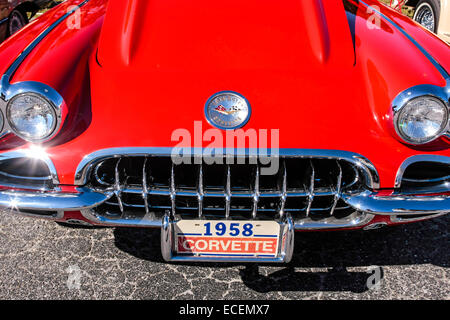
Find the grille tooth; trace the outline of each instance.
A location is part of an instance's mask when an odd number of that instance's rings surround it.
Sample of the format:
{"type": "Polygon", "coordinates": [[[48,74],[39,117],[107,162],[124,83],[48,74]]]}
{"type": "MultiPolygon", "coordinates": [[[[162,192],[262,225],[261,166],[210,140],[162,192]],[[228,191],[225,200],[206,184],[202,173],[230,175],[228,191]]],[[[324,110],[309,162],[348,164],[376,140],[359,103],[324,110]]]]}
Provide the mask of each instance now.
{"type": "Polygon", "coordinates": [[[316,175],[314,166],[312,160],[309,161],[311,173],[310,178],[310,182],[308,190],[308,204],[306,212],[306,216],[309,217],[315,194],[314,192],[315,182],[315,177],[316,175]]]}
{"type": "Polygon", "coordinates": [[[117,199],[121,214],[121,218],[123,216],[124,212],[124,208],[121,196],[123,188],[120,181],[120,167],[119,167],[122,160],[122,158],[119,158],[116,163],[114,171],[114,193],[117,199]]]}
{"type": "Polygon", "coordinates": [[[341,198],[342,194],[349,192],[356,193],[366,189],[356,166],[345,160],[318,158],[297,158],[293,157],[280,159],[280,169],[276,175],[270,176],[261,175],[262,164],[188,164],[174,165],[169,156],[142,155],[104,159],[94,164],[89,182],[94,189],[114,192],[113,197],[105,204],[93,209],[97,214],[115,218],[125,218],[140,216],[159,220],[166,211],[186,219],[277,219],[288,213],[297,221],[308,219],[318,221],[327,217],[343,219],[354,212],[341,198]]]}
{"type": "Polygon", "coordinates": [[[255,168],[255,178],[253,194],[253,203],[252,218],[255,219],[256,219],[258,209],[258,205],[260,196],[260,192],[259,188],[260,182],[260,169],[258,165],[256,165],[255,168]]]}
{"type": "Polygon", "coordinates": [[[198,214],[199,218],[202,218],[203,212],[203,201],[204,195],[203,176],[203,164],[201,164],[199,165],[198,184],[198,214]]]}
{"type": "Polygon", "coordinates": [[[336,161],[339,171],[337,179],[336,189],[335,193],[334,202],[330,212],[331,217],[333,215],[341,195],[342,179],[343,175],[342,168],[338,161],[336,161]]]}
{"type": "Polygon", "coordinates": [[[227,165],[226,183],[225,190],[225,216],[227,220],[230,216],[231,196],[231,169],[230,165],[227,165]]]}
{"type": "Polygon", "coordinates": [[[170,187],[170,191],[171,209],[171,214],[174,216],[176,213],[176,196],[175,177],[175,166],[172,162],[171,166],[170,177],[170,183],[169,181],[170,187]]]}
{"type": "Polygon", "coordinates": [[[286,163],[284,160],[282,163],[282,173],[283,171],[282,186],[281,191],[282,191],[279,209],[280,218],[283,218],[285,212],[285,206],[287,198],[287,172],[286,163]]]}
{"type": "Polygon", "coordinates": [[[148,197],[147,176],[147,158],[145,158],[142,171],[142,196],[144,200],[145,206],[145,211],[148,216],[149,212],[148,197]]]}

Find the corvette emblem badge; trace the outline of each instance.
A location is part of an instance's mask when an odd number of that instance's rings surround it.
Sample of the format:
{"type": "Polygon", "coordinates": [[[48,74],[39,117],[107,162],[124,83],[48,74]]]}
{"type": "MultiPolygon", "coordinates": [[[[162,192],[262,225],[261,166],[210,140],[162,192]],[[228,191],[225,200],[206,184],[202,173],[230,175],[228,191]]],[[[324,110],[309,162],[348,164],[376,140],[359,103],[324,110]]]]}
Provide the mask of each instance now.
{"type": "Polygon", "coordinates": [[[207,121],[212,125],[220,129],[227,130],[237,129],[243,127],[248,121],[251,115],[251,108],[249,103],[245,97],[238,93],[230,91],[223,91],[216,94],[209,98],[205,107],[205,113],[207,121]]]}

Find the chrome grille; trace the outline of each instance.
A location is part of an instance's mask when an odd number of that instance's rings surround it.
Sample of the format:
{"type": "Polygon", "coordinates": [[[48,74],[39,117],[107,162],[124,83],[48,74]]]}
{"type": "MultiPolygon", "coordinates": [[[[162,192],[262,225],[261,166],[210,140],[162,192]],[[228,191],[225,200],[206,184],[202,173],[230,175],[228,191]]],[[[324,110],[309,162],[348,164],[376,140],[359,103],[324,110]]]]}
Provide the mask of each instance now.
{"type": "Polygon", "coordinates": [[[169,156],[135,155],[137,156],[117,156],[92,163],[87,181],[90,188],[103,192],[110,192],[114,195],[104,204],[94,209],[96,215],[110,220],[119,219],[142,219],[159,220],[166,211],[170,211],[176,216],[186,219],[204,218],[211,219],[276,219],[289,212],[296,222],[306,219],[318,221],[332,217],[336,219],[345,219],[356,212],[341,199],[341,194],[358,193],[367,189],[363,169],[351,162],[343,159],[307,157],[281,157],[278,173],[271,176],[261,175],[262,164],[250,164],[248,158],[243,165],[235,159],[234,164],[194,164],[194,159],[188,164],[174,165],[169,156]]]}

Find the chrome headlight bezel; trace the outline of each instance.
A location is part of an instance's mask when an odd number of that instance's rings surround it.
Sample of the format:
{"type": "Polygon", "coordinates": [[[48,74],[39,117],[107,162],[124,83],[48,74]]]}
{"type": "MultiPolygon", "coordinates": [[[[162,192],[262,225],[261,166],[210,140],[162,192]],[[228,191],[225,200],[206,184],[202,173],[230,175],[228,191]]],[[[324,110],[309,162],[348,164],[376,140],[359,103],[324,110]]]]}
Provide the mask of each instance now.
{"type": "Polygon", "coordinates": [[[64,122],[67,112],[67,108],[62,97],[52,88],[44,84],[37,82],[33,82],[21,82],[9,85],[6,89],[2,88],[3,95],[0,101],[0,110],[3,114],[4,118],[4,125],[0,132],[0,136],[4,136],[6,134],[11,133],[26,141],[33,143],[44,143],[54,138],[59,132],[64,122]],[[10,120],[8,116],[11,103],[20,97],[27,96],[25,95],[36,96],[45,101],[51,109],[54,117],[54,122],[49,134],[44,137],[36,139],[29,137],[18,132],[10,120]]]}
{"type": "Polygon", "coordinates": [[[410,88],[400,93],[394,100],[392,104],[392,111],[393,115],[392,120],[396,135],[399,140],[405,143],[418,146],[427,144],[437,140],[444,136],[450,136],[450,80],[447,80],[447,85],[444,87],[440,87],[432,85],[421,85],[410,88]],[[399,119],[405,109],[410,103],[419,98],[430,98],[440,103],[444,109],[445,114],[445,118],[442,124],[440,131],[433,136],[426,140],[418,141],[411,139],[405,135],[399,126],[399,119]]]}

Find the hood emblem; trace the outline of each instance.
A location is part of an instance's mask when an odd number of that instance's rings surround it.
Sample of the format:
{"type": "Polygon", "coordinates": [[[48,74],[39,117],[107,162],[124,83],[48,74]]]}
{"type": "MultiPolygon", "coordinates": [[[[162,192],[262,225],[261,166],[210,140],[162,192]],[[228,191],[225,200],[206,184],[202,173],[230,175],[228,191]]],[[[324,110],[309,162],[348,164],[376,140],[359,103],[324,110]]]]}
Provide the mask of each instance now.
{"type": "Polygon", "coordinates": [[[230,91],[224,91],[215,94],[211,97],[208,100],[205,107],[205,113],[207,121],[212,125],[220,129],[227,130],[237,129],[243,127],[249,120],[251,113],[251,108],[249,103],[245,97],[238,93],[230,91]]]}

